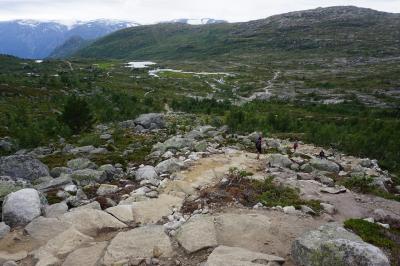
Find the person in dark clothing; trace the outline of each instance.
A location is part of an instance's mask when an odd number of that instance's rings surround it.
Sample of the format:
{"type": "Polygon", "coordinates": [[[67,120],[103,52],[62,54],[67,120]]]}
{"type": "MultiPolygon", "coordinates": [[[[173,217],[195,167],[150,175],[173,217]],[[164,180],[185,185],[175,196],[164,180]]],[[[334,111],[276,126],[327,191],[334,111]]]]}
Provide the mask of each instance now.
{"type": "Polygon", "coordinates": [[[322,149],[319,154],[320,159],[327,159],[327,158],[324,151],[322,149]]]}
{"type": "Polygon", "coordinates": [[[262,136],[260,135],[257,140],[256,142],[257,156],[257,160],[259,159],[260,155],[262,152],[262,136]]]}
{"type": "Polygon", "coordinates": [[[298,141],[296,140],[293,145],[294,152],[296,152],[299,146],[298,141]]]}

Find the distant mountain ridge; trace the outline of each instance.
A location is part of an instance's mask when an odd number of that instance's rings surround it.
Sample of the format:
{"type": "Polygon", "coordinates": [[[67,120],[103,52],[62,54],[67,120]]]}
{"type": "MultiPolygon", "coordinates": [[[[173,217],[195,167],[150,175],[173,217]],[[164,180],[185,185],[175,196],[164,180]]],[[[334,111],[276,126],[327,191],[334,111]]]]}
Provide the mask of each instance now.
{"type": "Polygon", "coordinates": [[[170,21],[162,22],[160,23],[179,23],[193,25],[200,25],[215,24],[224,23],[228,23],[228,21],[224,20],[219,20],[210,18],[192,19],[186,18],[182,18],[180,19],[175,19],[170,21]]]}
{"type": "Polygon", "coordinates": [[[129,59],[134,58],[146,60],[169,59],[202,59],[219,57],[242,56],[258,58],[269,55],[300,56],[314,56],[318,55],[342,57],[351,56],[400,56],[400,14],[382,12],[370,9],[351,6],[338,6],[326,8],[320,8],[277,15],[264,19],[238,23],[222,23],[202,25],[191,25],[180,23],[173,24],[169,23],[135,27],[118,31],[98,40],[74,55],[78,57],[95,58],[129,59]]]}
{"type": "Polygon", "coordinates": [[[34,59],[42,59],[47,57],[52,53],[54,49],[62,45],[72,37],[79,37],[86,41],[96,39],[118,30],[139,25],[137,22],[100,19],[91,21],[78,21],[68,25],[64,23],[56,21],[19,20],[7,21],[0,21],[0,54],[7,54],[23,58],[34,59]]]}

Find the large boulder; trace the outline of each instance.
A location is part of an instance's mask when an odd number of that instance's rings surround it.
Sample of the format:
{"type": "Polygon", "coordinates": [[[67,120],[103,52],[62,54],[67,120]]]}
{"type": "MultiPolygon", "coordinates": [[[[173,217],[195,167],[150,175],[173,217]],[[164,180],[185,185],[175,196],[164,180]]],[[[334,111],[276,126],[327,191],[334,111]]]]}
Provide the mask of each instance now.
{"type": "Polygon", "coordinates": [[[9,156],[0,158],[0,175],[9,176],[15,178],[21,178],[26,180],[31,181],[44,176],[49,176],[49,171],[48,167],[38,160],[30,156],[24,155],[13,155],[9,156]]]}
{"type": "Polygon", "coordinates": [[[178,232],[177,239],[180,245],[184,248],[186,252],[191,253],[207,248],[217,246],[217,242],[216,231],[214,225],[214,221],[213,217],[207,216],[193,216],[189,221],[182,226],[178,232]]]}
{"type": "Polygon", "coordinates": [[[163,153],[168,150],[181,150],[186,147],[191,148],[193,148],[194,143],[194,139],[180,136],[174,136],[167,140],[163,143],[157,143],[157,144],[153,146],[153,151],[157,150],[162,152],[163,153]]]}
{"type": "Polygon", "coordinates": [[[310,165],[316,169],[322,171],[324,171],[338,173],[340,172],[340,166],[336,163],[325,159],[321,159],[315,158],[310,161],[310,165]]]}
{"type": "Polygon", "coordinates": [[[135,173],[135,177],[137,181],[147,180],[152,179],[158,179],[159,177],[154,167],[152,166],[143,166],[145,167],[140,167],[135,173]]]}
{"type": "Polygon", "coordinates": [[[68,168],[72,169],[73,170],[80,170],[89,168],[90,169],[96,169],[97,167],[95,163],[86,158],[78,158],[68,161],[67,164],[68,168]]]}
{"type": "Polygon", "coordinates": [[[360,237],[359,237],[334,223],[321,226],[318,230],[307,232],[295,240],[292,245],[292,249],[291,253],[296,265],[301,266],[337,265],[340,266],[389,266],[390,264],[388,259],[380,249],[363,241],[360,237]]]}
{"type": "Polygon", "coordinates": [[[268,156],[267,161],[274,167],[280,167],[289,168],[293,163],[287,156],[280,154],[272,154],[268,156]]]}
{"type": "Polygon", "coordinates": [[[171,174],[175,172],[177,172],[184,168],[185,166],[184,162],[181,161],[175,158],[172,158],[161,162],[155,167],[155,171],[159,174],[165,173],[169,173],[171,174]]]}
{"type": "Polygon", "coordinates": [[[206,262],[204,266],[250,266],[273,265],[280,265],[284,263],[286,259],[276,256],[262,253],[254,252],[241,248],[237,247],[219,246],[211,253],[206,262]]]}
{"type": "Polygon", "coordinates": [[[10,194],[6,197],[3,203],[2,212],[2,220],[9,226],[13,227],[21,225],[25,225],[37,217],[41,215],[42,205],[41,198],[38,191],[30,188],[26,188],[10,194]]]}
{"type": "Polygon", "coordinates": [[[148,114],[143,114],[134,120],[134,124],[137,126],[141,126],[142,127],[145,129],[160,129],[165,127],[165,122],[164,115],[160,113],[150,113],[148,114]]]}
{"type": "Polygon", "coordinates": [[[104,265],[114,265],[118,262],[127,262],[131,259],[142,259],[156,257],[171,257],[173,253],[172,245],[169,238],[164,231],[163,226],[157,225],[151,225],[149,226],[140,227],[126,232],[120,232],[110,243],[105,253],[103,260],[104,265]]]}

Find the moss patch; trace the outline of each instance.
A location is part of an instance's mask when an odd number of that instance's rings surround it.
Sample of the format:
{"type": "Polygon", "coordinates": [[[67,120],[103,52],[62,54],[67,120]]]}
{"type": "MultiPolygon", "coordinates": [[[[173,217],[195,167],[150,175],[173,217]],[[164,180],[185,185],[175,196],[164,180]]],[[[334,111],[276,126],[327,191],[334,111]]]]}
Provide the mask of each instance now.
{"type": "Polygon", "coordinates": [[[44,157],[40,159],[42,163],[43,163],[49,167],[49,169],[51,169],[55,167],[59,167],[66,166],[68,161],[74,158],[74,156],[69,154],[58,154],[54,155],[51,155],[44,157]]]}

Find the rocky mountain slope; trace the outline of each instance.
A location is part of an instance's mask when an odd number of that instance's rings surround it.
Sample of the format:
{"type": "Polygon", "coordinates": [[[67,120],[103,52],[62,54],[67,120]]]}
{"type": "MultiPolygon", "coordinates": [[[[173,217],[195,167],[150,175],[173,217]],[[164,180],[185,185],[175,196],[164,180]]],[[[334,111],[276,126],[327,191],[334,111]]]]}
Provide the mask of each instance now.
{"type": "Polygon", "coordinates": [[[265,19],[241,23],[228,24],[228,23],[197,26],[182,24],[162,24],[138,27],[119,31],[95,42],[88,47],[78,52],[76,56],[95,58],[118,58],[165,59],[204,59],[209,57],[238,56],[244,57],[258,55],[278,57],[293,56],[297,57],[304,56],[317,57],[321,55],[328,56],[349,56],[353,57],[368,56],[385,56],[392,55],[399,56],[399,35],[400,15],[381,12],[351,6],[349,7],[332,7],[289,13],[275,16],[265,19]]]}
{"type": "Polygon", "coordinates": [[[398,264],[396,253],[400,244],[395,235],[400,224],[400,206],[398,202],[371,195],[356,193],[354,184],[361,177],[368,177],[373,182],[368,186],[383,191],[394,191],[391,174],[381,169],[376,160],[356,158],[331,150],[326,150],[326,159],[316,156],[322,148],[303,143],[294,151],[290,140],[266,138],[263,145],[266,152],[259,161],[252,151],[258,132],[245,136],[229,134],[225,125],[219,128],[200,124],[197,116],[170,112],[166,114],[148,114],[117,124],[97,124],[96,131],[103,144],[83,146],[73,146],[62,139],[57,143],[32,150],[19,151],[15,155],[0,157],[1,190],[3,194],[2,219],[0,226],[0,262],[25,265],[203,265],[213,266],[234,265],[379,265],[386,266],[398,264]],[[136,160],[123,160],[144,147],[150,146],[142,165],[136,160]],[[354,224],[375,229],[366,236],[354,224]],[[141,147],[129,142],[136,138],[141,138],[141,147]],[[127,145],[122,149],[116,148],[117,142],[127,145]],[[371,236],[383,238],[386,242],[376,241],[371,236]],[[112,160],[105,160],[110,153],[115,153],[112,160]]]}
{"type": "Polygon", "coordinates": [[[61,23],[52,21],[45,22],[32,20],[16,20],[12,21],[0,21],[0,39],[2,40],[0,44],[0,54],[5,54],[12,55],[23,58],[40,59],[49,56],[52,51],[69,39],[74,36],[78,36],[83,39],[88,40],[97,39],[117,30],[138,25],[137,23],[124,21],[98,20],[83,22],[77,22],[71,25],[65,25],[61,23]]]}

